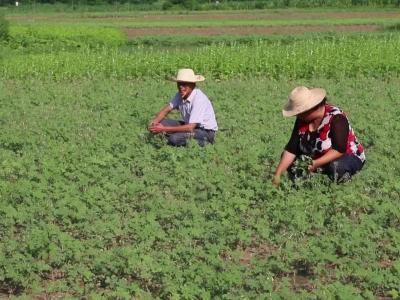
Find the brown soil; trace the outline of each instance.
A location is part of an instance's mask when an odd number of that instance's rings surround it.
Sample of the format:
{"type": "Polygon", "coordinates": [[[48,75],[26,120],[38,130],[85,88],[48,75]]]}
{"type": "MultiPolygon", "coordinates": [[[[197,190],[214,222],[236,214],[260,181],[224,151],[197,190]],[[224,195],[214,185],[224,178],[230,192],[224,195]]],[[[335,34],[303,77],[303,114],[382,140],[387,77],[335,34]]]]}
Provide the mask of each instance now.
{"type": "Polygon", "coordinates": [[[247,265],[247,266],[251,265],[252,258],[255,257],[261,258],[265,258],[269,256],[276,250],[276,246],[275,246],[271,244],[263,243],[265,244],[254,245],[244,248],[244,249],[239,246],[238,249],[242,250],[243,252],[242,256],[240,259],[240,263],[243,265],[247,265]]]}
{"type": "Polygon", "coordinates": [[[260,20],[299,19],[337,19],[360,18],[389,18],[400,17],[400,12],[329,12],[325,13],[311,12],[278,12],[274,13],[268,12],[248,11],[246,12],[234,12],[222,14],[208,13],[179,14],[167,15],[153,15],[127,16],[90,16],[87,18],[91,18],[105,20],[132,20],[155,21],[171,21],[176,20],[181,21],[185,20],[190,21],[197,20],[201,21],[212,20],[260,20]]]}
{"type": "Polygon", "coordinates": [[[389,268],[391,268],[394,264],[394,262],[390,260],[383,260],[379,262],[379,266],[384,269],[389,268]]]}
{"type": "Polygon", "coordinates": [[[293,290],[298,291],[305,290],[310,291],[316,288],[315,287],[310,281],[310,279],[309,277],[296,274],[292,276],[291,277],[291,282],[293,290]]]}
{"type": "Polygon", "coordinates": [[[248,35],[255,34],[259,35],[280,34],[297,34],[323,32],[368,32],[377,31],[380,27],[377,25],[339,25],[337,26],[284,26],[262,27],[214,27],[200,28],[196,27],[190,28],[126,28],[122,30],[131,38],[146,36],[180,35],[201,35],[205,36],[228,35],[248,35]]]}

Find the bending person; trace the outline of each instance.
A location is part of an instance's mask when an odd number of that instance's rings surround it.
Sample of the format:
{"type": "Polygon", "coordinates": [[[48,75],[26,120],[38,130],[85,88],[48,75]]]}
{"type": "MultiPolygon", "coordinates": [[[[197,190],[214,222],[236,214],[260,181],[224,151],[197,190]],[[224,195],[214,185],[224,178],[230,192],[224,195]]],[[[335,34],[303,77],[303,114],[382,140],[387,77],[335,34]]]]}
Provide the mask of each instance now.
{"type": "Polygon", "coordinates": [[[172,99],[169,104],[164,107],[149,124],[149,131],[155,134],[164,132],[169,144],[175,146],[185,146],[187,142],[188,138],[192,137],[197,140],[199,145],[203,146],[209,143],[214,143],[215,135],[218,128],[213,107],[209,99],[201,90],[196,87],[196,82],[204,81],[204,77],[200,75],[195,75],[193,70],[189,69],[179,69],[176,77],[171,79],[177,83],[178,92],[172,99]],[[179,109],[183,120],[179,121],[167,119],[164,118],[174,109],[179,109]]]}
{"type": "Polygon", "coordinates": [[[326,90],[319,88],[311,89],[301,86],[296,88],[290,93],[288,101],[282,112],[284,117],[297,116],[294,127],[289,141],[284,149],[273,180],[275,186],[279,185],[281,175],[288,169],[289,175],[293,175],[292,170],[293,162],[301,155],[306,155],[312,158],[312,162],[308,167],[308,172],[313,172],[320,171],[326,174],[333,180],[339,183],[347,181],[357,172],[361,170],[365,161],[365,154],[362,146],[358,141],[345,113],[338,108],[327,103],[326,90]]]}

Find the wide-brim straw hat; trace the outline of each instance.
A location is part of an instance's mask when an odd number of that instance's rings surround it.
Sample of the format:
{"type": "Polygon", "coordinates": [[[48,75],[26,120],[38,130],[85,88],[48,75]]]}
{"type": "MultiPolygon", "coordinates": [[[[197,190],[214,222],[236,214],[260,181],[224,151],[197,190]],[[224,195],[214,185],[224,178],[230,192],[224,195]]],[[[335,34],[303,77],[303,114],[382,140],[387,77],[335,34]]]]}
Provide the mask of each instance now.
{"type": "Polygon", "coordinates": [[[170,80],[177,82],[192,82],[190,83],[200,82],[205,80],[205,78],[204,76],[195,74],[193,70],[191,69],[179,69],[176,77],[171,77],[170,80]]]}
{"type": "Polygon", "coordinates": [[[321,88],[317,88],[309,89],[303,86],[299,86],[292,90],[288,97],[288,101],[285,105],[282,111],[284,117],[288,117],[295,116],[308,110],[314,107],[323,101],[326,96],[326,91],[321,88]]]}

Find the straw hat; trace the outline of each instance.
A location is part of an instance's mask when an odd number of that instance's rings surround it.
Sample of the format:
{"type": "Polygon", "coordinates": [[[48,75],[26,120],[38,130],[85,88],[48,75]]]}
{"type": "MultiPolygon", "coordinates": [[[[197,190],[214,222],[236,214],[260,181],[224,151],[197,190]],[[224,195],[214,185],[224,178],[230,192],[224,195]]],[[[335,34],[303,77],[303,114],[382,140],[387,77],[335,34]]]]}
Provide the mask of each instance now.
{"type": "Polygon", "coordinates": [[[308,110],[314,107],[320,103],[324,99],[326,95],[326,91],[324,89],[320,88],[309,89],[303,86],[299,86],[292,90],[289,96],[288,101],[284,107],[282,111],[284,117],[288,117],[295,116],[308,110]]]}
{"type": "Polygon", "coordinates": [[[177,82],[189,82],[193,83],[203,81],[205,80],[204,76],[200,75],[196,75],[192,69],[179,69],[176,77],[171,77],[171,80],[177,82]]]}

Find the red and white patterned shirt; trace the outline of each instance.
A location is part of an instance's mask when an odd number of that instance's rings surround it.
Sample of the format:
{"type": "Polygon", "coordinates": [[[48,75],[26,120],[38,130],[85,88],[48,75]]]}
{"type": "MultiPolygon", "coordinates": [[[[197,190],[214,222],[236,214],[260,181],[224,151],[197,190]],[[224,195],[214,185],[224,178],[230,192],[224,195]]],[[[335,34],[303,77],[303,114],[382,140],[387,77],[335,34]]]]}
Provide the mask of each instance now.
{"type": "MultiPolygon", "coordinates": [[[[358,141],[356,136],[349,122],[345,113],[337,107],[327,104],[325,106],[325,113],[320,125],[315,132],[310,132],[308,123],[299,122],[297,129],[297,135],[296,140],[298,140],[298,148],[301,153],[312,157],[312,159],[316,159],[322,156],[332,148],[332,137],[331,128],[334,117],[340,115],[347,121],[348,127],[347,141],[346,146],[345,153],[349,155],[356,155],[363,163],[365,160],[365,155],[363,147],[358,141]]],[[[292,152],[288,149],[289,152],[292,152]]]]}

